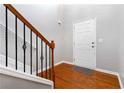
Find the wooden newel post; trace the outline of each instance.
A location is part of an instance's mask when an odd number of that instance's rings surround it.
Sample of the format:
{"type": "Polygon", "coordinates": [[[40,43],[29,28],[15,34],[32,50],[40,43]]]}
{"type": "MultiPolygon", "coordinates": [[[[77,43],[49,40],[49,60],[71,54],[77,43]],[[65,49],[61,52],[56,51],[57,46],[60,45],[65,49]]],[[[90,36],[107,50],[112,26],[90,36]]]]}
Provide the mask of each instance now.
{"type": "Polygon", "coordinates": [[[54,77],[52,77],[54,84],[54,89],[55,87],[55,78],[54,65],[54,51],[55,45],[54,41],[51,41],[51,45],[52,53],[52,76],[54,77]]]}
{"type": "Polygon", "coordinates": [[[55,48],[55,44],[54,41],[51,41],[51,48],[54,49],[55,48]]]}

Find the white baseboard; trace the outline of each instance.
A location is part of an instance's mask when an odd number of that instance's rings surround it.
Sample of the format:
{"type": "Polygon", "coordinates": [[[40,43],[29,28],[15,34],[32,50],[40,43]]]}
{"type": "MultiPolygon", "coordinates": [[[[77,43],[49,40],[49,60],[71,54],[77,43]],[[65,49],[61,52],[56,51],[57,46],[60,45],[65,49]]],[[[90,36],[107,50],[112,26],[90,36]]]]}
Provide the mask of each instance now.
{"type": "MultiPolygon", "coordinates": [[[[94,69],[94,70],[106,73],[116,75],[118,78],[121,89],[123,89],[124,88],[123,85],[122,81],[118,72],[115,72],[111,71],[98,68],[94,69]]],[[[62,60],[64,61],[61,61],[55,64],[55,66],[56,66],[62,63],[68,63],[66,64],[76,65],[72,62],[66,61],[62,60]]]]}
{"type": "Polygon", "coordinates": [[[107,73],[115,75],[119,74],[117,73],[119,72],[115,72],[103,69],[99,68],[98,68],[94,69],[94,70],[107,73]]]}
{"type": "MultiPolygon", "coordinates": [[[[56,66],[60,64],[65,63],[75,65],[71,62],[67,61],[61,61],[54,64],[54,66],[56,66]]],[[[43,71],[47,70],[45,69],[47,68],[43,68],[43,71]]],[[[40,72],[42,70],[40,69],[37,71],[40,72]]],[[[33,74],[36,74],[36,71],[34,71],[33,74]]],[[[49,68],[48,66],[47,71],[49,68]]]]}
{"type": "Polygon", "coordinates": [[[124,89],[124,88],[120,75],[118,73],[117,77],[118,75],[118,79],[120,84],[121,89],[124,89]]]}
{"type": "Polygon", "coordinates": [[[73,65],[75,64],[72,62],[66,61],[62,60],[64,61],[61,61],[57,63],[55,63],[55,67],[56,66],[60,64],[65,63],[73,65]]]}
{"type": "Polygon", "coordinates": [[[123,89],[124,88],[123,85],[122,81],[118,72],[111,71],[98,68],[94,69],[97,71],[98,71],[110,74],[116,75],[118,78],[121,89],[123,89]]]}
{"type": "MultiPolygon", "coordinates": [[[[44,72],[46,70],[45,66],[43,69],[44,72]]],[[[36,73],[36,71],[34,71],[33,74],[34,76],[36,73]]],[[[41,69],[38,69],[38,72],[41,72],[41,69]]],[[[48,71],[49,67],[47,67],[47,69],[48,71]]]]}

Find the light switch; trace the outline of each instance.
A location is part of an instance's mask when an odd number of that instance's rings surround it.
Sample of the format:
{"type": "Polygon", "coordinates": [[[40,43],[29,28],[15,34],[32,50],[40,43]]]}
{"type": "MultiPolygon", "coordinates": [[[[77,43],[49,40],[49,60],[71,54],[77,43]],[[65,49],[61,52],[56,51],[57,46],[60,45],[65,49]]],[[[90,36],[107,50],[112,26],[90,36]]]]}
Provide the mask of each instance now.
{"type": "Polygon", "coordinates": [[[103,41],[103,38],[99,38],[98,41],[99,43],[103,43],[104,39],[103,41]]]}

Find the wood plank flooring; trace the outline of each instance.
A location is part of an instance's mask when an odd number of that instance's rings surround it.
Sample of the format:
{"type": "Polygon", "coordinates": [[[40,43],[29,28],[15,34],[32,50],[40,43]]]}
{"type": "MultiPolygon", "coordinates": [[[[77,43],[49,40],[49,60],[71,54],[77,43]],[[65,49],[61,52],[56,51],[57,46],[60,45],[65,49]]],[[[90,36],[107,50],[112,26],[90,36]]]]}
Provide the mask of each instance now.
{"type": "Polygon", "coordinates": [[[56,66],[55,67],[55,88],[58,89],[119,89],[120,87],[119,82],[117,76],[101,72],[80,67],[77,66],[64,63],[61,64],[56,66]]]}

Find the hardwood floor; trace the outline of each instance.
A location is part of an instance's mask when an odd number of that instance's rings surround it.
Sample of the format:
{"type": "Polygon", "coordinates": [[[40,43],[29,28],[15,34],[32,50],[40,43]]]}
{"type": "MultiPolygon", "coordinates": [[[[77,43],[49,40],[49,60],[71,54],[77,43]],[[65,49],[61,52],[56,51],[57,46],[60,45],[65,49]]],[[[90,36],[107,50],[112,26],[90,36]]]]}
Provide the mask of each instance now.
{"type": "Polygon", "coordinates": [[[117,76],[101,72],[97,72],[99,71],[92,70],[85,68],[80,67],[73,65],[62,63],[62,64],[55,66],[55,88],[58,89],[119,89],[120,87],[119,82],[117,76]]]}

